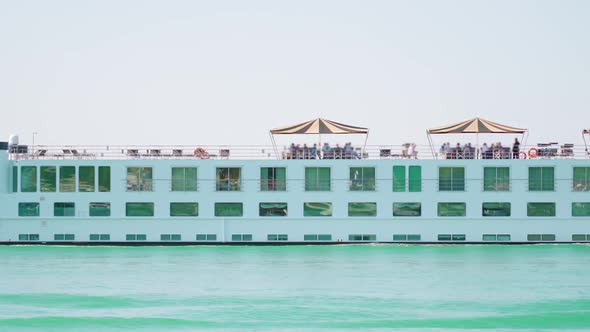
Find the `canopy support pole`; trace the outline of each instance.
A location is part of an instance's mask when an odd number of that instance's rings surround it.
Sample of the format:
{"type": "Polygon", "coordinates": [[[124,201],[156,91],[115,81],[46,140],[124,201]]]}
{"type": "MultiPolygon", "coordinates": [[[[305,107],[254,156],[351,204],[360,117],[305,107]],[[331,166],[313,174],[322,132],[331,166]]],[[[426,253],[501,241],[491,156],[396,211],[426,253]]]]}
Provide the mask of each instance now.
{"type": "MultiPolygon", "coordinates": [[[[588,147],[586,139],[586,135],[583,130],[582,135],[585,147],[586,157],[590,157],[590,154],[588,152],[588,147]]],[[[587,134],[590,136],[590,133],[587,134]]]]}
{"type": "Polygon", "coordinates": [[[363,159],[365,154],[366,147],[369,133],[369,130],[367,130],[363,147],[361,151],[361,154],[360,159],[363,159]]]}
{"type": "Polygon", "coordinates": [[[273,147],[274,152],[277,159],[280,159],[278,149],[276,145],[275,139],[274,138],[274,134],[273,136],[272,131],[269,131],[269,136],[270,136],[273,147]]]}
{"type": "Polygon", "coordinates": [[[427,129],[427,136],[429,143],[433,159],[437,159],[436,155],[435,154],[433,143],[431,137],[430,133],[427,129]]]}
{"type": "Polygon", "coordinates": [[[480,149],[479,146],[479,133],[476,133],[476,150],[475,155],[476,153],[476,159],[480,159],[479,156],[480,149]]]}

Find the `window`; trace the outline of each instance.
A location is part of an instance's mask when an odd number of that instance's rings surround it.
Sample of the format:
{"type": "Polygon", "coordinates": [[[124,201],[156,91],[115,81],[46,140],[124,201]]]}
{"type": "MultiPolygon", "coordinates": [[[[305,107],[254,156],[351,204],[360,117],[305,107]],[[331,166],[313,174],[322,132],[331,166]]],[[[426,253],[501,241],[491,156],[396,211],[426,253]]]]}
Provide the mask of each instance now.
{"type": "Polygon", "coordinates": [[[397,203],[393,203],[393,216],[396,217],[416,217],[421,216],[421,203],[405,203],[395,202],[397,203]]]}
{"type": "Polygon", "coordinates": [[[464,217],[466,214],[466,204],[464,203],[438,203],[438,216],[441,217],[464,217]]]}
{"type": "Polygon", "coordinates": [[[556,215],[556,204],[554,203],[527,203],[527,216],[532,217],[542,217],[547,216],[552,217],[556,215]]]}
{"type": "Polygon", "coordinates": [[[216,241],[217,239],[217,235],[215,234],[196,234],[196,241],[216,241]]]}
{"type": "Polygon", "coordinates": [[[482,241],[488,242],[489,241],[509,241],[511,240],[511,236],[508,234],[483,234],[482,237],[482,241]]]}
{"type": "Polygon", "coordinates": [[[573,191],[590,191],[590,167],[573,167],[573,191]]]}
{"type": "Polygon", "coordinates": [[[439,234],[438,237],[438,241],[465,241],[466,239],[466,238],[465,234],[439,234]]]}
{"type": "Polygon", "coordinates": [[[127,167],[127,191],[153,191],[153,174],[152,167],[127,167]]]}
{"type": "Polygon", "coordinates": [[[34,202],[20,202],[18,206],[18,213],[19,217],[38,217],[40,214],[40,203],[34,202]]]}
{"type": "Polygon", "coordinates": [[[144,202],[127,202],[126,205],[126,217],[150,217],[154,216],[154,203],[144,202]]]}
{"type": "Polygon", "coordinates": [[[348,217],[373,217],[377,215],[377,204],[368,202],[349,202],[348,205],[348,217]]]}
{"type": "Polygon", "coordinates": [[[171,182],[171,191],[197,191],[197,167],[173,167],[171,170],[172,179],[171,182]]]}
{"type": "Polygon", "coordinates": [[[250,234],[232,234],[232,241],[252,241],[252,235],[250,234]]]}
{"type": "Polygon", "coordinates": [[[405,166],[393,166],[393,191],[396,192],[404,192],[406,189],[406,177],[405,175],[406,171],[405,166]]]}
{"type": "Polygon", "coordinates": [[[305,234],[304,237],[304,241],[331,241],[332,239],[332,235],[330,234],[305,234]]]}
{"type": "Polygon", "coordinates": [[[75,235],[73,234],[54,234],[54,241],[74,241],[75,239],[75,235]]]}
{"type": "Polygon", "coordinates": [[[350,181],[349,190],[354,191],[375,191],[375,167],[350,167],[350,181]]]}
{"type": "Polygon", "coordinates": [[[576,202],[572,203],[572,216],[575,217],[590,216],[590,202],[576,202]]]}
{"type": "Polygon", "coordinates": [[[76,168],[73,166],[60,166],[59,171],[59,180],[60,178],[59,191],[62,192],[75,192],[76,186],[76,180],[75,176],[76,172],[76,168]]]}
{"type": "Polygon", "coordinates": [[[243,203],[215,203],[215,216],[218,217],[239,217],[243,216],[243,203]]]}
{"type": "Polygon", "coordinates": [[[18,192],[18,166],[13,166],[12,171],[12,192],[18,192]]]}
{"type": "Polygon", "coordinates": [[[528,234],[527,237],[527,241],[554,241],[556,240],[556,236],[553,234],[528,234]]]}
{"type": "Polygon", "coordinates": [[[509,167],[484,167],[484,191],[510,191],[510,176],[509,178],[510,171],[509,167]]]}
{"type": "Polygon", "coordinates": [[[39,241],[39,234],[19,234],[19,241],[39,241]]]}
{"type": "Polygon", "coordinates": [[[408,186],[409,192],[421,192],[422,187],[421,166],[410,166],[408,167],[409,173],[408,186]]]}
{"type": "Polygon", "coordinates": [[[328,202],[309,202],[304,204],[304,217],[327,217],[332,216],[332,203],[328,202]]]}
{"type": "Polygon", "coordinates": [[[465,191],[465,174],[464,167],[439,167],[439,191],[465,191]]]}
{"type": "Polygon", "coordinates": [[[288,241],[288,235],[286,234],[268,234],[267,236],[267,240],[270,241],[288,241]]]}
{"type": "Polygon", "coordinates": [[[92,241],[110,241],[110,234],[90,234],[89,236],[89,240],[92,241]]]}
{"type": "Polygon", "coordinates": [[[331,169],[328,167],[305,167],[305,191],[331,191],[331,169]]]}
{"type": "Polygon", "coordinates": [[[241,191],[241,168],[217,168],[216,173],[216,191],[241,191]]]}
{"type": "Polygon", "coordinates": [[[146,234],[126,234],[126,241],[146,241],[147,239],[147,238],[146,234]]]}
{"type": "Polygon", "coordinates": [[[421,239],[421,235],[419,234],[393,234],[393,241],[420,241],[421,239]]]}
{"type": "Polygon", "coordinates": [[[288,212],[287,207],[287,203],[260,203],[259,206],[259,216],[267,216],[274,217],[287,216],[288,212]]]}
{"type": "Polygon", "coordinates": [[[349,237],[349,241],[376,241],[376,235],[374,234],[350,234],[349,237]]]}
{"type": "Polygon", "coordinates": [[[262,167],[260,176],[261,184],[260,191],[286,191],[286,167],[262,167]]]}
{"type": "Polygon", "coordinates": [[[95,192],[95,166],[79,166],[79,183],[78,187],[80,192],[95,192]]]}
{"type": "Polygon", "coordinates": [[[510,216],[511,214],[511,203],[505,202],[503,203],[482,203],[482,216],[487,217],[503,217],[510,216]]]}
{"type": "Polygon", "coordinates": [[[89,216],[92,217],[109,217],[111,214],[111,204],[108,202],[93,202],[89,203],[89,216]]]}
{"type": "Polygon", "coordinates": [[[55,166],[40,166],[40,192],[56,192],[57,188],[57,177],[56,179],[57,172],[55,166]]]}
{"type": "Polygon", "coordinates": [[[37,166],[21,166],[21,192],[37,192],[37,166]]]}
{"type": "Polygon", "coordinates": [[[110,192],[111,186],[111,171],[110,166],[99,166],[98,169],[98,184],[99,192],[110,192]]]}
{"type": "Polygon", "coordinates": [[[161,234],[160,239],[162,241],[181,241],[181,235],[179,234],[161,234]]]}
{"type": "Polygon", "coordinates": [[[554,191],[554,167],[529,167],[529,191],[554,191]]]}
{"type": "Polygon", "coordinates": [[[54,216],[67,217],[71,217],[75,216],[75,203],[73,202],[55,202],[54,205],[54,216]]]}
{"type": "Polygon", "coordinates": [[[194,217],[198,216],[198,203],[184,202],[171,202],[170,205],[170,216],[183,217],[188,217],[192,216],[194,217]]]}
{"type": "Polygon", "coordinates": [[[590,234],[573,234],[572,237],[572,241],[590,241],[590,234]]]}

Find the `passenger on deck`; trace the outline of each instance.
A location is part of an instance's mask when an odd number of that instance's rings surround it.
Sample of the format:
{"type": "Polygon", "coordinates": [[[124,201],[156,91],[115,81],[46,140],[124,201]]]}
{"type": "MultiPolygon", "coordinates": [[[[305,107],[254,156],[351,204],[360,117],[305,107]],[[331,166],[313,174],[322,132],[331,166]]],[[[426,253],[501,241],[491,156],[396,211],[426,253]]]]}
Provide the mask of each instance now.
{"type": "Polygon", "coordinates": [[[416,148],[416,144],[412,142],[408,148],[408,157],[412,159],[417,159],[417,156],[418,152],[416,148]]]}
{"type": "Polygon", "coordinates": [[[317,144],[314,144],[309,150],[310,159],[316,159],[317,155],[317,144]]]}
{"type": "Polygon", "coordinates": [[[512,158],[514,159],[518,159],[519,157],[520,147],[520,143],[516,137],[513,145],[512,148],[512,158]]]}
{"type": "Polygon", "coordinates": [[[489,147],[488,149],[487,143],[483,143],[482,147],[480,148],[482,157],[482,159],[488,159],[489,147]]]}

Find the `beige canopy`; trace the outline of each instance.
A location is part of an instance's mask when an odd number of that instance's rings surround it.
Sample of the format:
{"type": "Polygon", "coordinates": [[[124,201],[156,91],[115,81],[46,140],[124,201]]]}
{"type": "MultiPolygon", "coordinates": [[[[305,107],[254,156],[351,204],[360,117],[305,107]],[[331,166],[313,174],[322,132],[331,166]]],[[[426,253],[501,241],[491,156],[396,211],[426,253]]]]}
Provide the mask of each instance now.
{"type": "Polygon", "coordinates": [[[479,133],[509,134],[516,133],[524,134],[528,129],[517,128],[501,124],[477,117],[459,123],[435,128],[428,129],[428,134],[450,134],[479,133]]]}
{"type": "Polygon", "coordinates": [[[281,134],[368,134],[368,128],[352,126],[336,122],[331,120],[318,118],[318,119],[311,120],[303,123],[272,129],[270,133],[274,135],[281,134]]]}

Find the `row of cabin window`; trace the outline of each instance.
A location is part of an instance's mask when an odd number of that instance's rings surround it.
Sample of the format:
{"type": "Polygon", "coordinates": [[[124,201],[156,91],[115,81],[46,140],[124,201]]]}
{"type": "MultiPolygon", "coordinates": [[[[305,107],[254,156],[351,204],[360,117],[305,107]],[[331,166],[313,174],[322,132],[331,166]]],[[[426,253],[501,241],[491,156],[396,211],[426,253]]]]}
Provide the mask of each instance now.
{"type": "MultiPolygon", "coordinates": [[[[482,217],[511,217],[511,202],[483,202],[482,207],[482,217]]],[[[377,203],[371,202],[349,202],[348,207],[348,217],[375,217],[377,213],[377,203]]],[[[439,202],[437,206],[437,216],[442,217],[466,217],[466,203],[458,202],[439,202]]],[[[170,207],[170,217],[197,217],[199,213],[199,205],[195,202],[171,202],[170,207]]],[[[282,217],[288,215],[288,204],[284,202],[265,202],[259,204],[259,217],[282,217]]],[[[305,202],[304,207],[304,217],[331,217],[333,208],[331,202],[305,202]]],[[[154,203],[144,202],[127,202],[126,207],[126,217],[152,217],[155,213],[154,203]]],[[[421,217],[421,203],[413,202],[395,202],[392,207],[394,217],[421,217]]],[[[552,202],[532,202],[527,204],[527,216],[532,217],[546,216],[550,217],[556,215],[556,204],[552,202]]],[[[243,203],[215,203],[214,214],[218,217],[243,217],[243,203]]],[[[111,204],[107,202],[90,202],[89,207],[89,217],[111,217],[111,204]]],[[[23,217],[40,217],[40,202],[20,202],[18,208],[18,216],[23,217]]],[[[72,217],[76,216],[75,202],[55,202],[54,207],[54,216],[65,217],[72,217]]],[[[573,217],[590,216],[590,202],[573,202],[571,211],[573,217]]]]}
{"type": "MultiPolygon", "coordinates": [[[[502,242],[511,241],[511,234],[482,234],[482,241],[489,242],[502,242]]],[[[421,234],[393,234],[392,241],[421,241],[421,234]]],[[[466,234],[438,234],[437,241],[466,241],[466,234]]],[[[527,234],[527,241],[556,241],[555,234],[527,234]]],[[[305,234],[303,240],[306,241],[332,241],[332,234],[305,234]]],[[[348,241],[376,241],[376,234],[349,234],[348,241]]],[[[196,234],[195,241],[217,241],[217,234],[196,234]]],[[[54,234],[54,241],[75,241],[75,234],[54,234]]],[[[110,234],[89,234],[89,241],[110,241],[110,234]]],[[[126,234],[126,241],[147,241],[147,234],[126,234]]],[[[181,234],[160,234],[160,241],[181,241],[181,234]]],[[[267,234],[267,241],[288,241],[288,234],[267,234]]],[[[40,241],[39,234],[19,234],[19,241],[40,241]]],[[[232,234],[231,241],[252,241],[252,234],[232,234]]],[[[572,234],[572,241],[586,242],[590,241],[590,234],[572,234]]]]}
{"type": "MultiPolygon", "coordinates": [[[[393,192],[420,192],[422,184],[421,166],[393,166],[393,192]]],[[[510,191],[510,167],[484,167],[483,191],[510,191]]],[[[127,191],[153,191],[153,167],[127,167],[127,191]]],[[[305,191],[331,191],[331,167],[305,167],[305,191]]],[[[465,191],[465,167],[439,167],[439,191],[465,191]]],[[[555,191],[554,167],[529,167],[528,186],[529,191],[555,191]]],[[[197,191],[197,167],[172,167],[171,172],[171,191],[197,191]]],[[[260,178],[260,191],[286,191],[286,167],[262,167],[260,178]]],[[[350,191],[376,191],[375,167],[350,167],[350,191]]],[[[241,191],[241,168],[216,168],[216,191],[241,191]]],[[[78,166],[78,192],[95,192],[95,166],[78,166]]],[[[76,188],[76,166],[59,166],[59,192],[74,192],[76,188]]],[[[40,192],[57,192],[57,175],[55,166],[40,166],[40,192]]],[[[37,166],[21,166],[21,192],[37,192],[37,166]]],[[[573,191],[590,191],[590,167],[573,167],[573,191]]],[[[98,192],[110,192],[110,166],[98,166],[98,192]]],[[[14,190],[17,191],[17,167],[14,167],[14,190]]]]}

